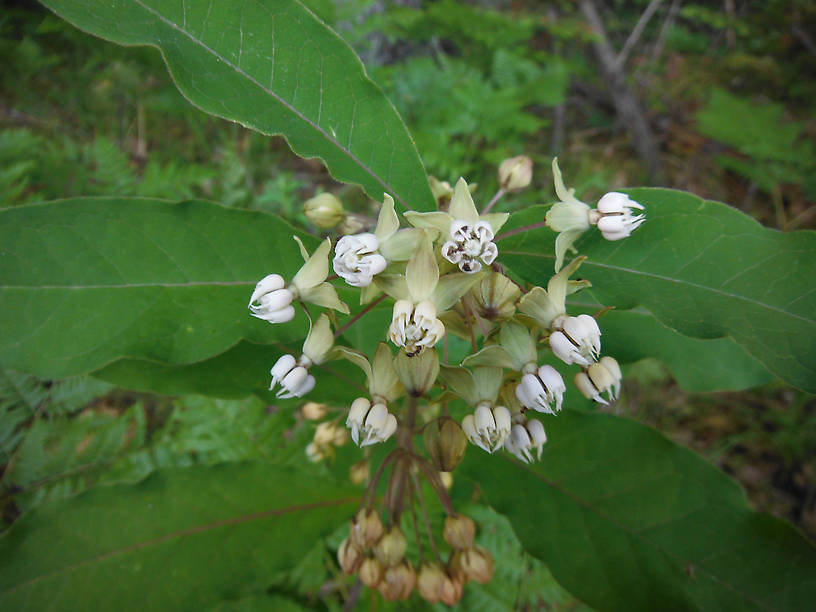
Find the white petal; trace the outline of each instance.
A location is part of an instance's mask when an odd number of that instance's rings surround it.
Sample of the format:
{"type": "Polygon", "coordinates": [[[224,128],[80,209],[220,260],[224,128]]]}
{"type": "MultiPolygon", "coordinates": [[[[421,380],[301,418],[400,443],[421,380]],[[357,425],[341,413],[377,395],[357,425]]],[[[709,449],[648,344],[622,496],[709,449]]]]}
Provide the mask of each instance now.
{"type": "Polygon", "coordinates": [[[249,303],[251,304],[261,296],[269,292],[283,288],[285,283],[284,279],[279,274],[270,274],[257,283],[252,295],[249,303]]]}
{"type": "Polygon", "coordinates": [[[486,265],[491,265],[498,255],[498,248],[494,243],[490,242],[485,245],[482,251],[481,258],[486,265]]]}
{"type": "Polygon", "coordinates": [[[295,367],[296,359],[291,355],[287,354],[280,357],[270,371],[272,378],[272,383],[270,390],[275,384],[279,382],[295,367]]]}

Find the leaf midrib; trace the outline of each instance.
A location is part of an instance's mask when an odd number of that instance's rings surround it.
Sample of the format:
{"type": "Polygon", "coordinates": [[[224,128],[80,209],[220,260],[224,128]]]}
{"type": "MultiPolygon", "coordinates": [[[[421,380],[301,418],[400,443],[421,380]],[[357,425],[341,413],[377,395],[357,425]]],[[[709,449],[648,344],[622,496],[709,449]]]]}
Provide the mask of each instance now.
{"type": "Polygon", "coordinates": [[[52,571],[36,576],[12,586],[0,592],[5,595],[60,574],[73,571],[81,567],[104,561],[110,558],[146,548],[177,538],[193,535],[211,530],[235,525],[256,520],[298,512],[305,512],[321,508],[343,505],[349,503],[356,503],[359,499],[350,497],[278,508],[222,519],[209,523],[171,532],[163,535],[108,551],[70,564],[52,571]]]}
{"type": "Polygon", "coordinates": [[[250,281],[203,281],[181,282],[177,283],[169,282],[140,283],[81,285],[0,285],[0,291],[5,290],[88,290],[111,289],[150,288],[158,287],[167,288],[204,287],[227,286],[253,286],[257,284],[257,280],[250,281]]]}
{"type": "MultiPolygon", "coordinates": [[[[745,296],[728,292],[723,290],[683,279],[674,278],[654,273],[602,263],[595,261],[588,261],[582,264],[586,267],[597,267],[641,276],[678,284],[682,284],[694,288],[708,291],[729,298],[744,302],[800,320],[816,327],[816,321],[767,303],[745,296]]],[[[554,256],[540,253],[504,250],[502,254],[522,256],[530,256],[554,260],[554,256]]]]}
{"type": "MultiPolygon", "coordinates": [[[[412,210],[400,194],[395,191],[388,183],[358,158],[348,149],[342,145],[319,125],[315,123],[290,103],[220,54],[189,32],[151,7],[146,5],[140,0],[132,0],[136,4],[176,31],[185,36],[195,44],[231,69],[237,74],[247,79],[315,130],[326,140],[332,144],[360,168],[380,184],[387,192],[392,193],[396,200],[407,210],[412,210]]],[[[164,50],[156,44],[159,49],[164,50]]]]}

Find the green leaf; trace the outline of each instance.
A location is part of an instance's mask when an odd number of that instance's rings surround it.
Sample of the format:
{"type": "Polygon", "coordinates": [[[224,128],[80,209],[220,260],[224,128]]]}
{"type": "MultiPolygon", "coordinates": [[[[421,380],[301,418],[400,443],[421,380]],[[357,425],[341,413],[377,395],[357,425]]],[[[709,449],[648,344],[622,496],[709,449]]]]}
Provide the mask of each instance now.
{"type": "Polygon", "coordinates": [[[99,487],[71,499],[45,506],[21,518],[0,540],[0,605],[5,609],[137,610],[152,609],[195,609],[256,593],[268,586],[274,573],[288,568],[305,555],[316,541],[353,513],[357,503],[354,491],[306,472],[264,463],[247,463],[162,471],[135,485],[99,487]]]}
{"type": "MultiPolygon", "coordinates": [[[[291,323],[274,325],[251,317],[246,306],[255,283],[272,271],[290,279],[302,262],[292,235],[297,232],[281,219],[256,212],[231,210],[209,203],[194,201],[174,203],[145,199],[77,199],[0,211],[0,325],[5,330],[0,341],[0,360],[5,366],[52,379],[88,372],[124,357],[168,363],[192,363],[220,354],[242,339],[269,344],[275,342],[302,343],[308,327],[302,316],[291,323]]],[[[315,238],[300,234],[312,246],[315,238]]]]}
{"type": "Polygon", "coordinates": [[[435,206],[425,173],[413,142],[397,112],[378,87],[366,75],[364,67],[348,45],[297,0],[262,2],[193,0],[171,3],[161,0],[44,0],[44,4],[76,27],[122,45],[150,45],[159,49],[180,92],[204,112],[237,122],[265,134],[283,134],[295,153],[305,158],[320,158],[337,180],[358,184],[377,202],[386,191],[405,207],[431,211],[435,206]]]}
{"type": "MultiPolygon", "coordinates": [[[[776,378],[764,366],[730,338],[701,339],[684,336],[663,325],[649,312],[642,308],[626,311],[613,310],[598,320],[603,332],[602,340],[605,352],[614,356],[622,365],[648,358],[656,358],[663,362],[683,389],[695,392],[741,390],[767,383],[776,378]]],[[[577,308],[576,312],[592,313],[598,309],[577,308]]]]}
{"type": "Polygon", "coordinates": [[[549,439],[540,463],[524,467],[504,454],[469,453],[459,470],[476,482],[486,501],[509,518],[526,551],[545,561],[559,583],[582,600],[601,610],[770,609],[807,609],[816,597],[816,549],[798,532],[786,522],[750,510],[739,485],[692,452],[676,445],[653,430],[629,420],[604,414],[569,411],[545,422],[549,439]]]}
{"type": "MultiPolygon", "coordinates": [[[[118,386],[136,390],[151,391],[167,394],[181,394],[194,393],[223,398],[238,398],[254,394],[262,398],[279,403],[269,391],[270,378],[269,369],[282,354],[291,353],[293,348],[282,345],[266,346],[241,341],[235,347],[210,359],[191,364],[166,364],[154,361],[131,359],[121,359],[95,372],[94,376],[118,386]]],[[[315,388],[308,395],[309,401],[324,401],[336,404],[349,403],[358,397],[367,394],[364,377],[358,368],[342,361],[333,361],[326,364],[313,366],[311,370],[317,381],[315,388]]]]}
{"type": "MultiPolygon", "coordinates": [[[[816,392],[816,289],[812,275],[816,265],[816,233],[809,231],[783,233],[768,229],[733,208],[678,191],[645,188],[626,190],[631,197],[646,206],[647,221],[627,239],[615,242],[605,241],[596,230],[590,230],[576,244],[578,251],[589,257],[579,271],[594,284],[586,293],[600,303],[627,310],[641,304],[671,330],[698,338],[730,337],[773,372],[790,383],[807,391],[816,392]]],[[[541,285],[552,275],[554,233],[544,228],[518,233],[520,227],[543,221],[545,207],[533,207],[513,216],[498,244],[501,261],[527,281],[541,285]]]]}

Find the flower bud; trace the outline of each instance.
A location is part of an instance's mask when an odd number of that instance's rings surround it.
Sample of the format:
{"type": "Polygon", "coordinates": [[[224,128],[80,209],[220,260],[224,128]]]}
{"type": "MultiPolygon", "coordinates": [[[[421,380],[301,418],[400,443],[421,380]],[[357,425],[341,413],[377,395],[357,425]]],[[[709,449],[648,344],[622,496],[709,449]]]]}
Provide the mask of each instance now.
{"type": "Polygon", "coordinates": [[[443,531],[443,538],[452,548],[459,549],[466,549],[472,547],[475,530],[475,524],[472,519],[464,515],[446,516],[443,531]]]}
{"type": "Polygon", "coordinates": [[[343,220],[345,213],[342,203],[337,197],[329,193],[321,193],[306,201],[303,205],[303,212],[309,221],[317,227],[321,229],[330,229],[334,227],[343,220]]]}
{"type": "Polygon", "coordinates": [[[480,547],[472,547],[462,551],[459,563],[467,578],[483,584],[489,582],[493,575],[494,563],[492,555],[486,550],[480,547]]]}
{"type": "Polygon", "coordinates": [[[498,168],[498,179],[501,188],[506,191],[517,191],[525,188],[531,184],[533,163],[529,157],[525,156],[518,156],[504,160],[498,168]]]}
{"type": "Polygon", "coordinates": [[[332,445],[335,439],[337,427],[334,422],[323,422],[318,425],[315,431],[313,440],[314,444],[320,447],[324,447],[330,445],[332,445]]]}
{"type": "Polygon", "coordinates": [[[501,320],[511,318],[515,313],[515,303],[521,295],[521,290],[507,277],[499,273],[492,273],[484,278],[471,292],[477,305],[478,314],[489,320],[501,320]]]}
{"type": "Polygon", "coordinates": [[[378,589],[385,599],[389,601],[408,599],[416,583],[416,572],[408,561],[404,559],[398,564],[386,569],[382,580],[378,589]]]}
{"type": "Polygon", "coordinates": [[[359,485],[364,484],[367,480],[369,476],[369,464],[367,460],[363,460],[352,465],[349,470],[349,478],[352,484],[359,485]]]}
{"type": "Polygon", "coordinates": [[[431,604],[438,603],[441,599],[443,584],[446,579],[450,582],[450,579],[439,565],[427,562],[423,562],[418,572],[416,585],[419,595],[431,604]]]}
{"type": "Polygon", "coordinates": [[[405,554],[407,543],[406,539],[400,528],[394,524],[377,542],[374,549],[375,557],[386,567],[394,566],[402,560],[405,554]]]}
{"type": "Polygon", "coordinates": [[[436,380],[439,372],[439,359],[436,350],[427,350],[411,356],[407,353],[401,351],[394,360],[394,369],[407,394],[413,397],[421,397],[432,387],[436,380]]]}
{"type": "Polygon", "coordinates": [[[459,424],[455,420],[448,417],[440,417],[426,426],[423,435],[423,439],[426,452],[438,471],[447,472],[453,471],[459,464],[463,458],[467,447],[467,439],[459,424]]]}
{"type": "Polygon", "coordinates": [[[303,417],[309,420],[320,420],[327,414],[328,408],[326,404],[314,402],[307,402],[302,406],[301,411],[303,417]]]}
{"type": "Polygon", "coordinates": [[[445,604],[451,606],[458,602],[462,598],[464,581],[458,578],[445,573],[440,591],[440,600],[445,604]]]}
{"type": "Polygon", "coordinates": [[[453,477],[451,472],[442,471],[438,474],[443,485],[446,490],[450,490],[453,485],[453,477]]]}
{"type": "Polygon", "coordinates": [[[337,554],[338,561],[341,567],[346,574],[354,574],[360,567],[365,557],[362,551],[352,542],[350,538],[346,538],[341,544],[337,554]]]}
{"type": "Polygon", "coordinates": [[[383,533],[384,529],[379,516],[375,511],[370,509],[361,509],[352,520],[350,533],[350,537],[357,546],[362,549],[366,549],[372,547],[379,540],[383,533]]]}
{"type": "Polygon", "coordinates": [[[369,556],[361,562],[358,574],[359,578],[363,584],[370,588],[376,588],[382,579],[384,571],[382,566],[378,560],[369,556]]]}

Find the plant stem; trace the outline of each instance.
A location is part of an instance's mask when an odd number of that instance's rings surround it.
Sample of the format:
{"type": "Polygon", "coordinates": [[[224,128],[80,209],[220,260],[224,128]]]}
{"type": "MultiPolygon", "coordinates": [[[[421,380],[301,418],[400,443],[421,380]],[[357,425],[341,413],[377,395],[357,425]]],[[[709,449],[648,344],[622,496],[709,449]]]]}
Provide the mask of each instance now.
{"type": "Polygon", "coordinates": [[[537,223],[513,229],[501,234],[494,239],[494,242],[497,242],[505,238],[534,229],[547,226],[546,221],[542,221],[537,223]]]}
{"type": "Polygon", "coordinates": [[[334,334],[335,339],[339,337],[343,333],[378,304],[386,298],[386,293],[381,295],[353,317],[344,325],[337,330],[334,334]]]}
{"type": "Polygon", "coordinates": [[[500,187],[499,189],[490,201],[485,207],[480,214],[483,215],[488,213],[497,202],[506,192],[500,187]]]}
{"type": "Polygon", "coordinates": [[[443,565],[443,563],[434,539],[431,528],[427,511],[421,491],[420,484],[415,474],[412,474],[412,478],[414,486],[421,508],[429,540],[429,543],[437,560],[440,565],[443,565]]]}

